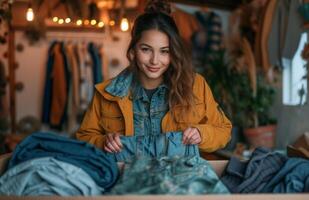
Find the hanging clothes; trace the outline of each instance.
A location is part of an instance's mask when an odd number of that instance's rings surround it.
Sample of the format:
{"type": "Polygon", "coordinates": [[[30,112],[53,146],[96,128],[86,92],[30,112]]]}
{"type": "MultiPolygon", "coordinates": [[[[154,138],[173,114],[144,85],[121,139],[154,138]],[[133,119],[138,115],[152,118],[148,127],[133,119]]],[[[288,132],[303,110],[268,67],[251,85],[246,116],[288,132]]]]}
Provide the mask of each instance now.
{"type": "Polygon", "coordinates": [[[69,67],[70,71],[71,77],[70,87],[68,97],[68,105],[67,114],[68,118],[67,123],[67,129],[74,132],[78,127],[77,120],[76,122],[78,110],[80,105],[80,96],[79,92],[80,82],[79,68],[77,64],[77,60],[75,55],[74,52],[74,48],[72,43],[70,43],[65,45],[65,49],[67,54],[69,67]]]}
{"type": "Polygon", "coordinates": [[[281,0],[277,2],[277,4],[274,13],[271,26],[271,30],[269,35],[268,44],[267,48],[268,48],[270,63],[272,65],[279,65],[280,67],[284,67],[282,63],[282,58],[292,59],[298,47],[301,35],[303,31],[302,28],[302,19],[298,11],[298,7],[300,6],[300,1],[281,0]]]}
{"type": "Polygon", "coordinates": [[[65,53],[64,44],[62,43],[57,43],[55,46],[53,51],[54,55],[54,62],[52,68],[52,73],[51,71],[53,81],[52,82],[52,99],[51,104],[50,121],[50,125],[55,128],[60,129],[64,123],[67,118],[67,113],[66,108],[67,108],[70,79],[70,75],[69,73],[67,57],[65,53]]]}
{"type": "Polygon", "coordinates": [[[92,59],[93,75],[94,84],[95,84],[99,83],[103,81],[102,74],[102,61],[100,56],[99,51],[97,47],[94,43],[90,42],[88,45],[88,50],[92,59]]]}
{"type": "Polygon", "coordinates": [[[191,38],[193,34],[194,33],[200,29],[200,27],[195,17],[192,15],[177,8],[175,8],[175,9],[171,14],[177,26],[181,36],[184,40],[187,45],[190,46],[191,46],[191,38]]]}
{"type": "Polygon", "coordinates": [[[88,106],[88,104],[91,100],[94,92],[94,79],[93,74],[92,63],[89,51],[87,49],[87,44],[85,43],[81,43],[83,44],[78,44],[78,53],[80,60],[81,82],[80,91],[81,89],[80,95],[81,93],[81,108],[82,110],[86,110],[88,106]]]}
{"type": "Polygon", "coordinates": [[[56,41],[52,42],[49,48],[48,52],[45,76],[45,83],[42,108],[42,123],[50,124],[50,115],[52,95],[52,90],[53,78],[52,74],[54,62],[55,55],[54,53],[54,49],[57,44],[57,42],[56,41]]]}
{"type": "Polygon", "coordinates": [[[213,12],[205,12],[197,11],[195,15],[200,25],[201,29],[193,34],[192,39],[193,48],[192,51],[194,63],[194,66],[198,68],[205,67],[205,63],[207,63],[207,59],[211,59],[212,55],[218,52],[223,49],[223,40],[222,25],[220,16],[213,12]]]}
{"type": "Polygon", "coordinates": [[[83,115],[92,99],[94,91],[94,83],[103,81],[102,74],[102,56],[97,46],[93,43],[79,43],[75,45],[71,42],[67,44],[62,42],[54,41],[51,45],[48,52],[48,58],[46,68],[44,94],[42,107],[42,122],[49,125],[52,128],[59,130],[67,128],[67,132],[75,132],[78,127],[78,118],[83,115]]]}

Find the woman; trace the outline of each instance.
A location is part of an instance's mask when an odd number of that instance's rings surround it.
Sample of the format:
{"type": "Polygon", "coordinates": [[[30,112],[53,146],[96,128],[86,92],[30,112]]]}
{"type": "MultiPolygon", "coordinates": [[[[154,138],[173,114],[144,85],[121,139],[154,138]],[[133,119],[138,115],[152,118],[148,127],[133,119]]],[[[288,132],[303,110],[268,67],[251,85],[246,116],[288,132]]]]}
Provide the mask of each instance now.
{"type": "Polygon", "coordinates": [[[190,56],[183,43],[173,18],[169,16],[170,10],[169,6],[160,2],[153,1],[145,8],[145,13],[140,15],[135,21],[131,34],[132,38],[127,51],[127,56],[130,62],[129,67],[122,72],[115,78],[96,85],[96,90],[91,104],[77,133],[77,138],[93,144],[99,148],[112,153],[122,151],[120,136],[147,135],[155,135],[172,131],[183,131],[182,141],[184,145],[195,144],[203,151],[214,151],[225,146],[230,138],[231,124],[215,101],[209,87],[203,77],[193,72],[190,56]]]}

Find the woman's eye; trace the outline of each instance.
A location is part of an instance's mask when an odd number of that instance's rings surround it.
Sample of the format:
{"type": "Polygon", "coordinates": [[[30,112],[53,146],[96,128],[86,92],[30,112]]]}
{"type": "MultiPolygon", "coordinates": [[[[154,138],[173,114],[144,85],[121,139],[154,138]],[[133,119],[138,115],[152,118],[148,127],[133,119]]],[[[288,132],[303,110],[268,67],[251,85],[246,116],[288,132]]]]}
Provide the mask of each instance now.
{"type": "Polygon", "coordinates": [[[169,50],[161,50],[161,53],[164,54],[169,54],[169,50]]]}
{"type": "Polygon", "coordinates": [[[143,48],[141,49],[143,52],[147,52],[151,50],[148,48],[143,48]]]}

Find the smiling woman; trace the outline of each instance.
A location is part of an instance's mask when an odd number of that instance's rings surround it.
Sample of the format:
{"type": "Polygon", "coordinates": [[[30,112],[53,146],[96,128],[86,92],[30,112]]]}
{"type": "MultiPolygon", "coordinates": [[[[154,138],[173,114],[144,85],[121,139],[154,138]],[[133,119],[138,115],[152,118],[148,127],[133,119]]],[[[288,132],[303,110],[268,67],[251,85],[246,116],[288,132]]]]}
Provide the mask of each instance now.
{"type": "Polygon", "coordinates": [[[132,57],[136,56],[136,60],[140,71],[139,78],[144,88],[149,89],[153,89],[158,87],[163,81],[163,74],[168,68],[170,64],[169,45],[169,40],[167,36],[163,33],[156,30],[151,30],[143,32],[141,39],[137,44],[134,50],[131,51],[132,57]]]}
{"type": "MultiPolygon", "coordinates": [[[[124,140],[130,135],[137,139],[136,143],[160,135],[167,138],[170,132],[181,132],[182,136],[181,143],[176,144],[185,148],[193,145],[204,151],[214,151],[225,146],[230,139],[231,123],[219,108],[205,79],[193,71],[190,55],[184,45],[176,25],[170,14],[170,5],[163,1],[150,1],[145,10],[135,21],[131,34],[131,40],[127,52],[127,57],[130,63],[128,67],[115,78],[96,85],[96,91],[91,104],[77,133],[77,138],[91,143],[104,150],[111,153],[123,152],[129,148],[124,140]]],[[[147,148],[158,150],[165,148],[160,144],[150,143],[147,148]]]]}

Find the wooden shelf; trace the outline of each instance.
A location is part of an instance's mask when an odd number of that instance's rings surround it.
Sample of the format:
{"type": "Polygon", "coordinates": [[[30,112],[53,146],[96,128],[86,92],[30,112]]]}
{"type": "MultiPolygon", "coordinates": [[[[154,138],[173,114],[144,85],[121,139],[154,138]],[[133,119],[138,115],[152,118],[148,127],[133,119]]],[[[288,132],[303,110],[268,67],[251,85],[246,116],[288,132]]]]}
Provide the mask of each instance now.
{"type": "Polygon", "coordinates": [[[309,29],[309,22],[308,22],[303,25],[303,26],[305,29],[309,29]]]}

